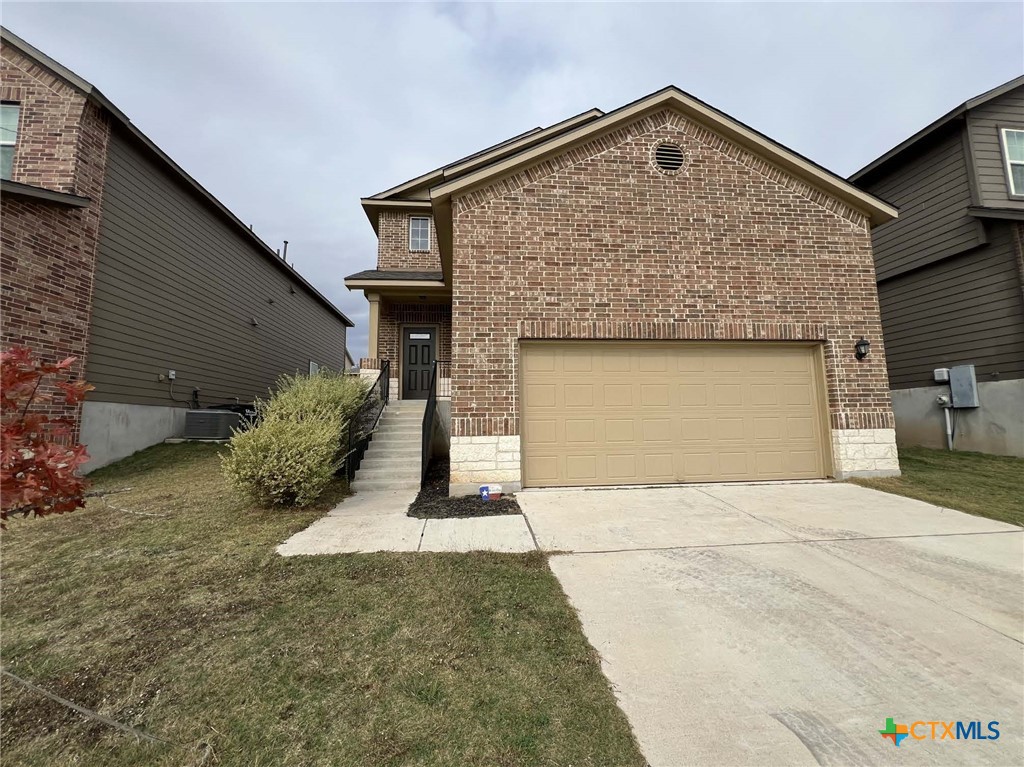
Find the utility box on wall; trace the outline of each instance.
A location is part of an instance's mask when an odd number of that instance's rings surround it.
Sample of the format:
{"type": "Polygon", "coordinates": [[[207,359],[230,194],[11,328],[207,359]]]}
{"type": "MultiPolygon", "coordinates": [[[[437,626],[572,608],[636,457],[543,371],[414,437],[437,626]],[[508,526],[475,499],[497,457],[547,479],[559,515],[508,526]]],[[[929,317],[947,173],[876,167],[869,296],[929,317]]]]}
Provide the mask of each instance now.
{"type": "Polygon", "coordinates": [[[949,368],[949,382],[951,394],[951,403],[953,408],[974,408],[979,407],[979,398],[974,365],[961,365],[949,368]]]}

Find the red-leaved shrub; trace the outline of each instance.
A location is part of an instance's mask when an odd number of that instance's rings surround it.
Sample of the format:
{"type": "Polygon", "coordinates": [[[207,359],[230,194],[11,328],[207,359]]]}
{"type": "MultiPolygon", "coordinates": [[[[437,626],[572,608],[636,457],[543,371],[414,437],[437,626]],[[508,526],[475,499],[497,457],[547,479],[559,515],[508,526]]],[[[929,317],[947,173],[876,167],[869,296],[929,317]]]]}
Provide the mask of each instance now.
{"type": "Polygon", "coordinates": [[[0,527],[11,515],[40,516],[65,513],[84,506],[85,479],[78,474],[78,468],[88,457],[84,446],[70,443],[71,421],[64,417],[53,418],[44,411],[47,403],[63,403],[69,406],[77,405],[92,388],[83,381],[69,381],[67,372],[76,359],[72,356],[58,363],[46,363],[39,359],[27,347],[14,347],[0,355],[0,376],[2,383],[0,394],[0,527]]]}

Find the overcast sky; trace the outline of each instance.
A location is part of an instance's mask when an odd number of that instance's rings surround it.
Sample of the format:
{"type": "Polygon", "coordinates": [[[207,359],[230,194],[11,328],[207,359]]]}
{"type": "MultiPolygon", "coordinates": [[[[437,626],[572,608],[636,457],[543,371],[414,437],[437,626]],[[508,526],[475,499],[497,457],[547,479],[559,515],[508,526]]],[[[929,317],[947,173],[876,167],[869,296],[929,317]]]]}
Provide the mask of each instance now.
{"type": "Polygon", "coordinates": [[[365,356],[367,307],[363,295],[345,290],[344,276],[375,265],[376,240],[358,200],[515,134],[596,107],[607,111],[672,83],[843,176],[850,174],[954,106],[1024,72],[1024,3],[877,4],[611,4],[75,3],[2,3],[3,24],[95,85],[176,161],[275,248],[286,238],[295,267],[356,322],[348,341],[353,357],[365,356]]]}

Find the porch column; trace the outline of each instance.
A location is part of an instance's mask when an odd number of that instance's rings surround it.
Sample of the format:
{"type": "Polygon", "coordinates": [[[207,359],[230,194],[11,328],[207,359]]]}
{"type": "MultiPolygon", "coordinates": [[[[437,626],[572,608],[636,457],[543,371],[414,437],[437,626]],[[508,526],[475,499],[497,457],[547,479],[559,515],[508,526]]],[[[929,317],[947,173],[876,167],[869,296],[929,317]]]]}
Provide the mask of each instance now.
{"type": "Polygon", "coordinates": [[[375,359],[379,359],[378,341],[378,334],[380,311],[380,295],[375,293],[367,293],[366,296],[369,303],[369,326],[368,357],[375,359]]]}

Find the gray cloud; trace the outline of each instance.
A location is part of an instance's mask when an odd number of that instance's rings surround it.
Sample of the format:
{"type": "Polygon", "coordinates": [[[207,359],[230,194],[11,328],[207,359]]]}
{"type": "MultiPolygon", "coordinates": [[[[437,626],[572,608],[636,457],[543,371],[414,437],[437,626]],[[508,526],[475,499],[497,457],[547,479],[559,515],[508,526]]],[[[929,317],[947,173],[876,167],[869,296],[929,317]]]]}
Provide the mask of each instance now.
{"type": "Polygon", "coordinates": [[[285,238],[297,267],[358,324],[349,336],[353,357],[365,354],[367,309],[363,298],[344,289],[343,276],[375,264],[375,238],[357,200],[527,129],[552,123],[593,106],[612,109],[671,82],[842,175],[849,174],[960,102],[1017,75],[1024,69],[1024,8],[1019,3],[889,4],[309,4],[232,3],[34,4],[4,3],[3,24],[96,85],[163,149],[275,247],[285,238]]]}

